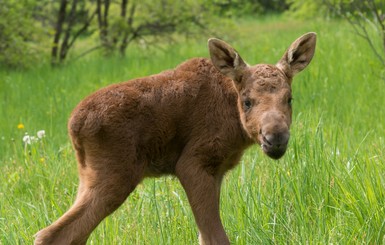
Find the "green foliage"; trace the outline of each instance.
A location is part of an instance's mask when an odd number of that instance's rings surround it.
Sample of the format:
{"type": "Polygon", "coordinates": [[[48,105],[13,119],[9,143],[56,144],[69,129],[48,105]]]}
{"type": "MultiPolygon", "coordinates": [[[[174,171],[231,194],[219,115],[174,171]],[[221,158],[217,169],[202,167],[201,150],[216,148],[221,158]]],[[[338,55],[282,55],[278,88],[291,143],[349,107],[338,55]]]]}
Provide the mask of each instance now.
{"type": "Polygon", "coordinates": [[[44,38],[46,35],[40,23],[35,21],[33,16],[36,9],[41,6],[35,1],[26,0],[22,1],[11,0],[9,1],[2,1],[0,5],[0,66],[11,67],[26,67],[34,65],[43,57],[42,53],[44,44],[44,38]]]}
{"type": "Polygon", "coordinates": [[[214,0],[212,6],[215,10],[220,16],[233,17],[249,16],[262,15],[274,13],[281,13],[288,9],[289,6],[286,0],[214,0]]]}
{"type": "Polygon", "coordinates": [[[288,13],[290,15],[296,18],[308,19],[320,17],[325,17],[329,15],[330,14],[327,7],[325,6],[324,1],[325,0],[288,0],[288,2],[290,6],[288,13]]]}
{"type": "Polygon", "coordinates": [[[372,13],[372,9],[371,5],[375,6],[377,10],[379,15],[380,15],[384,12],[383,5],[383,1],[381,0],[348,0],[350,1],[342,0],[323,0],[324,3],[329,5],[329,6],[334,8],[338,11],[346,13],[350,13],[355,15],[362,14],[367,15],[372,13]]]}
{"type": "Polygon", "coordinates": [[[61,32],[57,32],[58,15],[60,15],[60,1],[38,0],[25,0],[21,1],[11,0],[3,2],[0,6],[0,65],[7,67],[29,67],[47,61],[50,53],[52,64],[61,63],[72,51],[72,57],[77,56],[81,57],[89,52],[102,49],[104,54],[110,54],[119,53],[124,56],[127,48],[132,42],[140,43],[143,48],[152,46],[161,47],[164,43],[177,40],[176,35],[183,35],[189,38],[198,38],[211,35],[219,36],[226,35],[216,25],[220,22],[223,26],[224,20],[219,20],[217,16],[233,17],[263,15],[270,13],[280,13],[287,12],[291,17],[308,19],[329,16],[336,14],[345,18],[352,24],[358,35],[365,38],[381,63],[385,65],[385,31],[384,2],[380,0],[351,1],[339,0],[251,0],[177,1],[173,0],[155,1],[149,0],[115,1],[105,0],[89,1],[85,0],[77,1],[75,12],[71,10],[75,0],[66,1],[65,18],[63,18],[61,32]],[[96,17],[98,3],[102,6],[110,5],[100,16],[104,16],[104,22],[96,17]],[[127,3],[123,12],[123,2],[127,3]]]}

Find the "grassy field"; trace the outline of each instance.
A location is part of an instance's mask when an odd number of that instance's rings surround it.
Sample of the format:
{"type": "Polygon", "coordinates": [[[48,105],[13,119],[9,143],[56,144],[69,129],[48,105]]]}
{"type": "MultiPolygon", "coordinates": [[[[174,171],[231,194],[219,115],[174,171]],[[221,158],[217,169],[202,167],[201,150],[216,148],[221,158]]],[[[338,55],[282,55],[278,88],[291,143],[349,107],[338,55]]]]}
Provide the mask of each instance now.
{"type": "MultiPolygon", "coordinates": [[[[240,165],[227,175],[224,182],[221,199],[221,213],[223,222],[232,244],[378,244],[385,243],[385,82],[381,77],[381,68],[365,42],[353,34],[349,26],[341,22],[311,21],[305,22],[272,18],[268,20],[242,20],[235,24],[229,35],[223,37],[232,44],[249,63],[275,63],[290,43],[306,31],[314,31],[318,33],[317,53],[308,69],[296,77],[293,85],[294,109],[289,150],[281,160],[273,161],[264,156],[258,146],[250,148],[243,157],[240,165]]],[[[52,69],[43,65],[31,71],[18,72],[0,70],[0,244],[31,244],[35,233],[55,220],[69,208],[75,197],[78,183],[75,158],[67,135],[66,124],[71,110],[86,95],[108,84],[151,74],[174,67],[182,61],[195,56],[208,56],[206,45],[207,38],[201,38],[166,47],[164,51],[152,50],[142,50],[133,46],[126,58],[88,58],[79,60],[60,69],[52,69]],[[26,134],[37,138],[31,145],[23,143],[26,134]],[[41,130],[45,130],[45,137],[39,139],[36,134],[41,130]]],[[[119,210],[102,222],[90,237],[88,244],[198,244],[196,226],[184,192],[177,180],[171,177],[148,179],[140,185],[119,210]]]]}

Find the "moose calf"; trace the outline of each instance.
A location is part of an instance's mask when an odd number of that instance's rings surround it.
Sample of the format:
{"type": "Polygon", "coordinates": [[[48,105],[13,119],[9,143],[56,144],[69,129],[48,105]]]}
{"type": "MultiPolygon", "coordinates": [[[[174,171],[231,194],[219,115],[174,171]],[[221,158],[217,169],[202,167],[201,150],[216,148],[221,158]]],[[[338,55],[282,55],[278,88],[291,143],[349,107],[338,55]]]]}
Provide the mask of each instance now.
{"type": "Polygon", "coordinates": [[[236,165],[247,147],[255,143],[260,144],[263,152],[272,158],[277,159],[283,156],[288,144],[292,113],[291,103],[292,99],[291,86],[293,76],[305,68],[313,58],[316,42],[316,33],[307,33],[294,41],[276,65],[261,64],[249,66],[229,44],[217,39],[209,39],[208,44],[211,59],[197,58],[186,61],[174,69],[151,76],[132,80],[103,88],[87,97],[74,109],[68,124],[68,128],[77,157],[80,182],[76,200],[73,205],[64,215],[51,225],[37,233],[35,244],[85,244],[90,234],[103,219],[117,209],[144,178],[168,174],[175,175],[180,181],[187,194],[199,231],[200,244],[230,244],[221,222],[219,211],[220,187],[224,174],[236,165]]]}

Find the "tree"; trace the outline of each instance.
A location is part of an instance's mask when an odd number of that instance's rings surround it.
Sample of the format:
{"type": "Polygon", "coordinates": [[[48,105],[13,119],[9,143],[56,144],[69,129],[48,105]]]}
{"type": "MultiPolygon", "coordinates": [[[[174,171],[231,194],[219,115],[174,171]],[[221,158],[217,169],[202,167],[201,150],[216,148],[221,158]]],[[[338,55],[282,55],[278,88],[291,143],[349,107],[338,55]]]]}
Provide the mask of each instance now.
{"type": "Polygon", "coordinates": [[[96,30],[99,37],[99,41],[96,45],[79,55],[82,56],[100,48],[104,49],[104,54],[111,54],[118,52],[123,56],[129,44],[135,41],[139,41],[147,44],[153,44],[162,39],[171,39],[172,34],[177,33],[181,33],[187,35],[192,33],[196,30],[203,31],[207,29],[208,24],[207,17],[208,9],[206,9],[203,0],[199,1],[191,0],[182,2],[170,0],[155,1],[149,0],[122,0],[118,1],[102,0],[89,1],[83,0],[60,0],[60,5],[57,7],[56,16],[55,32],[51,55],[52,55],[52,64],[60,63],[66,59],[68,52],[73,46],[77,38],[83,33],[91,29],[91,36],[96,30]]]}
{"type": "Polygon", "coordinates": [[[52,65],[60,64],[67,59],[70,52],[80,39],[86,40],[87,44],[96,44],[91,48],[84,51],[79,57],[97,49],[103,49],[105,54],[119,53],[125,55],[127,47],[135,41],[148,45],[155,45],[164,40],[174,40],[175,34],[190,36],[205,32],[209,27],[211,16],[211,3],[201,0],[187,0],[183,1],[167,0],[156,1],[150,0],[62,0],[55,1],[49,0],[7,0],[0,3],[0,64],[6,64],[10,66],[20,66],[24,64],[36,64],[40,57],[48,57],[50,51],[52,65]],[[100,37],[95,43],[94,36],[100,37]]]}
{"type": "Polygon", "coordinates": [[[160,1],[140,0],[122,0],[118,2],[107,0],[96,0],[96,10],[98,23],[100,42],[107,54],[117,51],[122,55],[125,55],[126,48],[132,41],[140,41],[146,43],[153,43],[161,38],[171,39],[172,33],[192,34],[195,30],[204,31],[208,26],[208,9],[205,8],[204,1],[196,1],[192,0],[186,1],[182,1],[164,0],[160,1]]]}
{"type": "Polygon", "coordinates": [[[51,54],[51,64],[56,65],[64,61],[69,51],[74,44],[77,39],[81,34],[85,32],[90,25],[96,13],[94,12],[90,14],[88,9],[86,9],[86,4],[84,0],[60,0],[59,7],[57,13],[57,20],[55,24],[55,30],[52,47],[51,54]]]}

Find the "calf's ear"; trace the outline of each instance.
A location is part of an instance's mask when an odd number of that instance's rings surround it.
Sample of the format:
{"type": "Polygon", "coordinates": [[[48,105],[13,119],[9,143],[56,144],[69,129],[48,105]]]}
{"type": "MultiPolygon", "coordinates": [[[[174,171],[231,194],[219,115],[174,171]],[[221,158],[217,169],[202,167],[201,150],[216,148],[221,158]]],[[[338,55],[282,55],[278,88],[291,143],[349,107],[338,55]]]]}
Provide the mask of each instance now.
{"type": "Polygon", "coordinates": [[[208,39],[208,46],[211,59],[214,66],[223,74],[230,78],[237,83],[241,82],[242,75],[247,65],[242,59],[235,49],[225,42],[221,40],[214,38],[208,39]]]}
{"type": "Polygon", "coordinates": [[[290,78],[291,78],[296,74],[301,71],[309,64],[312,59],[314,55],[316,44],[316,33],[311,32],[306,34],[305,34],[300,37],[292,43],[276,66],[280,69],[290,78]]]}

